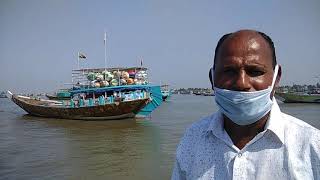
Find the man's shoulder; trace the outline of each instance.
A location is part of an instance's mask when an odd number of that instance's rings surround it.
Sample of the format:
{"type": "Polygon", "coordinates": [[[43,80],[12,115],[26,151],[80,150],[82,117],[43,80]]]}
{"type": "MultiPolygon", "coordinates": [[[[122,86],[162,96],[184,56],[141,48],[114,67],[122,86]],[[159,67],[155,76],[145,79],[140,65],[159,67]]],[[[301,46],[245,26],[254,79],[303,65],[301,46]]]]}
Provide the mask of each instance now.
{"type": "Polygon", "coordinates": [[[193,152],[196,151],[197,147],[204,141],[202,141],[206,134],[210,125],[215,119],[216,113],[212,114],[212,115],[202,118],[199,120],[190,125],[186,130],[178,146],[177,151],[177,159],[183,161],[187,159],[192,157],[193,152]]]}
{"type": "Polygon", "coordinates": [[[285,121],[286,126],[289,128],[295,128],[295,130],[304,131],[311,131],[316,133],[320,133],[320,130],[319,130],[307,123],[302,120],[288,114],[284,113],[282,113],[282,116],[285,121]]]}
{"type": "Polygon", "coordinates": [[[182,138],[178,147],[178,151],[184,151],[184,150],[196,147],[196,146],[207,133],[209,127],[212,122],[212,121],[216,120],[216,113],[215,113],[211,115],[200,119],[189,126],[186,130],[182,138]]]}
{"type": "Polygon", "coordinates": [[[291,135],[291,137],[296,137],[296,140],[301,140],[303,139],[312,143],[312,141],[320,141],[320,130],[314,127],[307,123],[302,120],[287,114],[283,113],[282,114],[283,119],[285,122],[285,128],[287,135],[291,135]]]}
{"type": "MultiPolygon", "coordinates": [[[[296,159],[299,159],[299,157],[304,157],[304,162],[309,162],[310,166],[315,168],[320,166],[320,130],[319,130],[303,121],[299,119],[284,113],[282,113],[283,120],[286,122],[285,125],[285,146],[287,146],[288,151],[292,151],[290,153],[292,157],[296,157],[296,159]]],[[[318,169],[314,170],[318,171],[318,169]]]]}

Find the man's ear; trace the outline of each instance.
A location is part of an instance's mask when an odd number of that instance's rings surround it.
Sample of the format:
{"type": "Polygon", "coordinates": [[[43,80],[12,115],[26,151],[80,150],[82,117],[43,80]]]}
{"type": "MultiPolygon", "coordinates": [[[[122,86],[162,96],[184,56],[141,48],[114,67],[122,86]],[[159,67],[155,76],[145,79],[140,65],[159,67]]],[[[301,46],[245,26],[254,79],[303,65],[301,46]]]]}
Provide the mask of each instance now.
{"type": "Polygon", "coordinates": [[[270,95],[271,100],[272,99],[275,93],[276,88],[279,84],[281,77],[282,73],[282,69],[280,65],[278,65],[278,71],[274,86],[271,94],[270,95]]]}
{"type": "Polygon", "coordinates": [[[214,81],[212,73],[213,73],[213,68],[210,68],[209,73],[209,78],[211,85],[212,89],[215,89],[212,87],[214,87],[213,83],[214,81]]]}
{"type": "Polygon", "coordinates": [[[275,87],[277,87],[279,84],[282,74],[282,70],[281,65],[278,65],[279,69],[278,67],[277,79],[276,77],[275,87]]]}

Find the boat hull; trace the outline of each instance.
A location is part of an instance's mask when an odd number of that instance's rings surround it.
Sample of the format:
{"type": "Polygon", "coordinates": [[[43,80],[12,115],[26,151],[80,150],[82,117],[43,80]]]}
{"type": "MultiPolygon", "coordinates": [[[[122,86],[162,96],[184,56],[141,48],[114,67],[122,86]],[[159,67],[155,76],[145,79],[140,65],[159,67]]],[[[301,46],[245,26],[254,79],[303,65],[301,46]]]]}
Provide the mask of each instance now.
{"type": "Polygon", "coordinates": [[[276,95],[282,98],[284,103],[320,103],[320,95],[303,95],[291,93],[276,93],[276,95]]]}
{"type": "Polygon", "coordinates": [[[103,120],[120,119],[136,117],[134,116],[148,103],[149,99],[141,99],[132,101],[128,101],[103,105],[87,107],[78,107],[74,108],[68,107],[64,107],[60,104],[58,104],[53,101],[42,101],[29,98],[20,97],[16,95],[13,95],[11,100],[31,115],[43,117],[55,118],[64,119],[89,120],[103,120]]]}

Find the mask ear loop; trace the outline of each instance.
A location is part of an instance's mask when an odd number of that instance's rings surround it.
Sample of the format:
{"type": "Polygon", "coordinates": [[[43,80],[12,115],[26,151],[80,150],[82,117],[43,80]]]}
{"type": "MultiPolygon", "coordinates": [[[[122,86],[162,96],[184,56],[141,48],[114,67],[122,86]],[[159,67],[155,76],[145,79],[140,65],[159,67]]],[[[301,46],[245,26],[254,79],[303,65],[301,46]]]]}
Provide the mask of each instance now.
{"type": "Polygon", "coordinates": [[[210,69],[212,82],[212,88],[214,88],[214,67],[211,67],[210,69]]]}
{"type": "Polygon", "coordinates": [[[271,86],[273,88],[275,84],[276,79],[278,74],[279,67],[278,64],[275,66],[273,78],[271,86]]]}

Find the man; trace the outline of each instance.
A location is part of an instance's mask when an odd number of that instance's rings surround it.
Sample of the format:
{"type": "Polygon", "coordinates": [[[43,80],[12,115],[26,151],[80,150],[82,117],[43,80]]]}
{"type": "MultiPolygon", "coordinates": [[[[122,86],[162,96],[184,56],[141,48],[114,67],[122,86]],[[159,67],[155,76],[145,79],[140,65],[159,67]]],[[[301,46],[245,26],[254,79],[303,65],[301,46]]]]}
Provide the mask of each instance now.
{"type": "Polygon", "coordinates": [[[263,33],[251,30],[242,30],[224,35],[219,41],[215,51],[214,64],[210,71],[210,80],[215,93],[215,101],[220,110],[208,117],[194,123],[186,132],[177,149],[176,161],[172,176],[173,180],[180,179],[261,179],[320,179],[320,134],[318,130],[300,120],[281,112],[274,97],[275,87],[279,82],[281,75],[281,67],[277,65],[275,51],[272,39],[263,33]]]}

